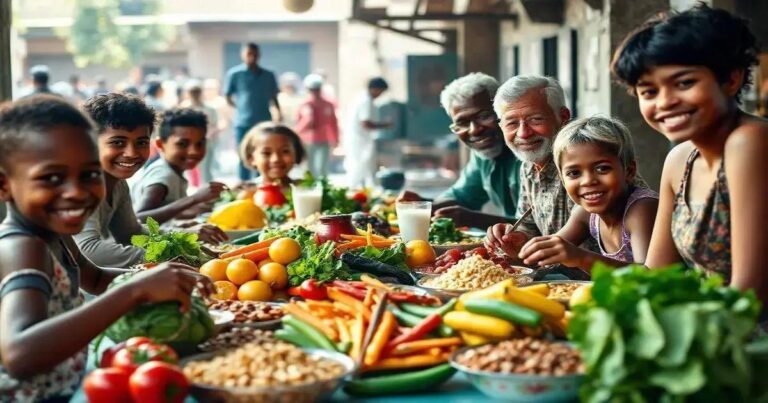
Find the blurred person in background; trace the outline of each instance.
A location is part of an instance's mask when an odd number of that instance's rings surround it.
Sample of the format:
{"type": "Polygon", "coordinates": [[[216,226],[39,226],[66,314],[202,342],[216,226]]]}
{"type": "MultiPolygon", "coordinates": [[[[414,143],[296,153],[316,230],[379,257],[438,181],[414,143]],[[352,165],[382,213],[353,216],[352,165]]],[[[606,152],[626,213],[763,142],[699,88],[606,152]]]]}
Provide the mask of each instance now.
{"type": "Polygon", "coordinates": [[[219,137],[218,122],[218,115],[216,109],[206,103],[203,98],[202,81],[193,79],[188,81],[185,85],[186,97],[180,104],[181,107],[194,109],[202,112],[206,115],[208,123],[207,138],[207,150],[206,155],[201,163],[197,168],[193,170],[190,176],[190,182],[195,187],[199,186],[200,182],[205,183],[213,181],[216,164],[216,153],[217,141],[219,137]]]}
{"type": "Polygon", "coordinates": [[[44,65],[36,65],[31,67],[29,72],[31,76],[32,80],[32,89],[30,93],[25,96],[30,96],[40,94],[55,94],[49,87],[49,78],[50,80],[49,70],[48,66],[44,65]]]}
{"type": "Polygon", "coordinates": [[[166,108],[162,100],[164,95],[164,89],[162,84],[160,80],[151,79],[147,82],[145,91],[145,95],[144,99],[146,104],[153,108],[156,111],[160,112],[166,109],[166,108]]]}
{"type": "Polygon", "coordinates": [[[277,96],[283,117],[283,123],[290,128],[296,130],[297,117],[300,107],[305,100],[305,97],[299,93],[300,87],[300,79],[299,75],[293,72],[287,72],[280,75],[279,79],[280,91],[277,96]]]}
{"type": "Polygon", "coordinates": [[[107,80],[102,76],[98,76],[96,80],[96,87],[94,90],[92,95],[97,95],[106,94],[111,92],[110,88],[108,87],[107,80]]]}
{"type": "Polygon", "coordinates": [[[309,74],[304,80],[304,86],[309,92],[309,96],[299,108],[295,130],[299,135],[307,150],[309,170],[315,177],[328,175],[330,150],[338,144],[339,134],[338,123],[334,105],[323,97],[322,90],[324,80],[319,74],[309,74]]]}
{"type": "Polygon", "coordinates": [[[382,121],[375,106],[374,101],[388,89],[388,83],[381,76],[369,80],[366,92],[352,108],[349,114],[349,119],[344,132],[343,143],[345,155],[344,166],[347,172],[348,185],[353,188],[358,187],[373,186],[375,182],[375,175],[377,168],[375,141],[379,129],[390,127],[393,123],[382,121]]]}
{"type": "MultiPolygon", "coordinates": [[[[283,118],[278,97],[278,87],[274,73],[259,66],[260,52],[259,46],[254,43],[247,43],[242,47],[241,54],[242,63],[232,68],[227,72],[225,88],[225,93],[227,101],[232,107],[236,108],[235,131],[238,149],[246,133],[255,125],[264,121],[269,121],[273,118],[270,109],[270,103],[274,106],[276,112],[275,121],[282,122],[283,118]]],[[[241,162],[239,166],[239,177],[241,181],[248,181],[251,177],[251,171],[247,168],[241,162]]]]}
{"type": "Polygon", "coordinates": [[[69,84],[71,88],[71,98],[72,102],[78,105],[82,104],[88,97],[81,84],[80,77],[76,74],[72,74],[69,79],[69,84]]]}

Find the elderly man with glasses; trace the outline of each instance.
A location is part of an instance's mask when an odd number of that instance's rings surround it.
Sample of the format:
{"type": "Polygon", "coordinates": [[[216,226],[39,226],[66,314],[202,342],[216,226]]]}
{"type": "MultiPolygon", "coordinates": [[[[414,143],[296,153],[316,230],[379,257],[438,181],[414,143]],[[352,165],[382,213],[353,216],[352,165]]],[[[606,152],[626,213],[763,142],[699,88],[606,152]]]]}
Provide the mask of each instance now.
{"type": "MultiPolygon", "coordinates": [[[[465,144],[471,149],[471,157],[456,183],[433,202],[434,216],[452,218],[457,226],[470,226],[484,229],[496,223],[512,222],[518,200],[521,163],[505,145],[503,136],[492,102],[499,85],[497,80],[483,73],[471,73],[450,83],[441,93],[441,104],[454,122],[448,127],[465,144]],[[504,216],[486,214],[479,211],[489,201],[503,212],[504,216]]],[[[397,200],[414,201],[425,200],[414,192],[404,191],[397,200]]]]}

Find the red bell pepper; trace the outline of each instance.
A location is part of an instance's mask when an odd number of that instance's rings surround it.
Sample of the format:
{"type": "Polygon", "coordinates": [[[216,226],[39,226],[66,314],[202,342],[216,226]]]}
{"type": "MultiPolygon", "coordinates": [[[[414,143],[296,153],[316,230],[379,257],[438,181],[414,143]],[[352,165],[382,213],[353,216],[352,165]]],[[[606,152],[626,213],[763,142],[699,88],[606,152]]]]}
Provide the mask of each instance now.
{"type": "Polygon", "coordinates": [[[387,344],[384,351],[390,351],[400,344],[422,338],[437,328],[442,322],[441,316],[437,313],[433,313],[425,318],[415,326],[407,331],[398,336],[387,344]]]}

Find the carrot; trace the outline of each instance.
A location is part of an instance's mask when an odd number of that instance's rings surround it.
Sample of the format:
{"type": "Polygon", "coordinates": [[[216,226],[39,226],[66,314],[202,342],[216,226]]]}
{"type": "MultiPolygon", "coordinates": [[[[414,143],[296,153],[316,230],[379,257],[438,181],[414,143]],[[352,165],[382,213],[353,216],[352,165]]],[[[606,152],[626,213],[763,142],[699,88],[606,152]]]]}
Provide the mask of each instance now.
{"type": "Polygon", "coordinates": [[[366,293],[365,297],[363,301],[364,306],[370,309],[374,303],[373,298],[375,291],[373,288],[369,288],[366,293]]]}
{"type": "Polygon", "coordinates": [[[396,325],[396,322],[394,314],[388,310],[384,312],[384,316],[371,341],[365,352],[365,356],[364,363],[369,366],[373,365],[378,361],[380,356],[396,325]]]}
{"type": "Polygon", "coordinates": [[[310,312],[295,304],[290,303],[283,306],[284,311],[302,321],[314,327],[323,333],[330,339],[336,341],[338,340],[338,334],[335,329],[331,328],[310,312]]]}
{"type": "Polygon", "coordinates": [[[339,244],[336,246],[336,250],[339,251],[345,251],[350,249],[354,249],[366,246],[366,243],[362,241],[351,241],[345,243],[339,244]]]}
{"type": "Polygon", "coordinates": [[[344,293],[335,287],[327,287],[327,295],[331,300],[336,301],[349,307],[357,312],[362,312],[366,320],[370,320],[371,311],[360,301],[344,293]]]}
{"type": "Polygon", "coordinates": [[[369,222],[367,225],[366,236],[366,241],[367,245],[371,246],[373,243],[373,239],[372,235],[373,229],[372,231],[372,226],[369,222]]]}
{"type": "Polygon", "coordinates": [[[424,367],[436,365],[447,361],[447,357],[444,355],[435,356],[430,354],[418,354],[420,355],[415,355],[400,357],[391,357],[382,359],[374,365],[368,365],[366,370],[391,370],[424,367]]]}
{"type": "Polygon", "coordinates": [[[393,291],[392,287],[388,286],[379,280],[373,277],[366,274],[363,274],[360,278],[362,282],[371,287],[383,289],[389,291],[393,291]]]}
{"type": "MultiPolygon", "coordinates": [[[[362,237],[362,239],[367,239],[367,231],[359,229],[356,229],[357,234],[358,237],[362,237]]],[[[372,233],[371,236],[374,240],[387,240],[387,238],[383,236],[372,233]]],[[[353,236],[355,235],[350,235],[353,236]]]]}
{"type": "Polygon", "coordinates": [[[324,301],[312,300],[309,299],[304,301],[305,304],[310,307],[334,308],[334,304],[332,302],[328,301],[324,301]]]}
{"type": "Polygon", "coordinates": [[[333,307],[339,315],[343,315],[345,314],[350,315],[354,317],[355,316],[357,311],[351,307],[340,302],[336,301],[333,302],[333,307]]]}
{"type": "Polygon", "coordinates": [[[377,248],[386,248],[390,247],[396,243],[397,243],[397,241],[391,240],[382,241],[378,241],[374,240],[371,245],[377,248]]]}
{"type": "Polygon", "coordinates": [[[360,352],[365,332],[365,327],[364,318],[362,312],[358,312],[355,318],[352,323],[351,328],[350,337],[351,335],[352,346],[350,350],[350,358],[357,359],[360,354],[360,352]]]}
{"type": "Polygon", "coordinates": [[[225,259],[230,257],[242,255],[260,249],[267,248],[274,242],[280,238],[273,238],[258,242],[238,248],[222,254],[220,256],[221,259],[225,259]]]}
{"type": "Polygon", "coordinates": [[[391,355],[396,356],[401,356],[415,353],[419,351],[428,350],[435,347],[439,348],[451,346],[458,346],[463,343],[460,337],[453,337],[451,338],[440,338],[426,339],[408,342],[403,343],[397,346],[392,350],[391,355]]]}
{"type": "Polygon", "coordinates": [[[351,336],[348,328],[343,319],[337,317],[333,319],[337,328],[338,328],[340,340],[342,342],[347,342],[351,341],[351,336]]]}
{"type": "Polygon", "coordinates": [[[367,236],[363,235],[354,235],[344,234],[340,234],[339,237],[346,240],[353,241],[357,241],[361,240],[365,241],[367,236]]]}

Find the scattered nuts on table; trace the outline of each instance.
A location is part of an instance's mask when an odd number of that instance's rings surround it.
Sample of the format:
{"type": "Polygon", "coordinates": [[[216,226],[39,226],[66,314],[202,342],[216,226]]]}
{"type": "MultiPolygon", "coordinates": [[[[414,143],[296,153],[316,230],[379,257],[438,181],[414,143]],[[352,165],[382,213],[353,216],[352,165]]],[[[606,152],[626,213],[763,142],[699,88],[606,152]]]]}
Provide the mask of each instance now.
{"type": "Polygon", "coordinates": [[[257,301],[216,300],[209,301],[209,309],[214,310],[223,310],[232,312],[234,315],[233,323],[253,323],[280,319],[284,314],[283,310],[279,306],[257,301]]]}
{"type": "Polygon", "coordinates": [[[191,361],[184,366],[183,371],[187,378],[195,383],[220,387],[263,387],[297,385],[327,380],[340,376],[345,372],[345,368],[340,364],[328,359],[310,356],[300,349],[292,345],[281,342],[268,342],[260,344],[250,343],[236,349],[219,354],[209,360],[203,361],[191,361]]]}
{"type": "Polygon", "coordinates": [[[489,344],[467,350],[456,357],[456,362],[473,370],[511,374],[548,375],[560,376],[583,373],[585,368],[578,351],[562,343],[557,343],[526,337],[526,338],[503,341],[496,344],[489,344]]]}
{"type": "Polygon", "coordinates": [[[568,300],[571,296],[575,290],[584,285],[580,283],[556,283],[554,284],[548,284],[550,290],[548,298],[552,299],[563,300],[568,300]]]}
{"type": "Polygon", "coordinates": [[[247,327],[233,327],[224,332],[220,333],[207,341],[199,345],[200,350],[206,352],[224,350],[239,347],[248,343],[260,343],[275,342],[276,340],[272,331],[260,330],[247,327]]]}
{"type": "Polygon", "coordinates": [[[426,279],[423,283],[424,286],[441,289],[462,290],[475,290],[487,287],[496,283],[504,280],[513,276],[509,272],[499,265],[478,255],[473,255],[462,260],[451,267],[444,273],[436,277],[426,279]]]}

